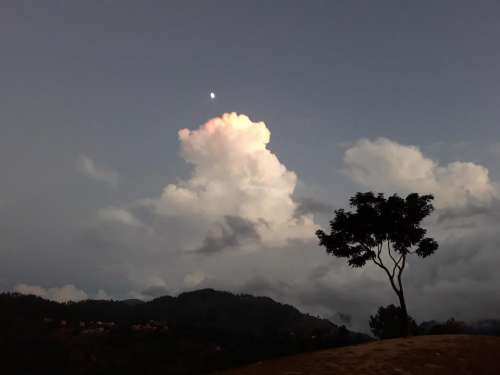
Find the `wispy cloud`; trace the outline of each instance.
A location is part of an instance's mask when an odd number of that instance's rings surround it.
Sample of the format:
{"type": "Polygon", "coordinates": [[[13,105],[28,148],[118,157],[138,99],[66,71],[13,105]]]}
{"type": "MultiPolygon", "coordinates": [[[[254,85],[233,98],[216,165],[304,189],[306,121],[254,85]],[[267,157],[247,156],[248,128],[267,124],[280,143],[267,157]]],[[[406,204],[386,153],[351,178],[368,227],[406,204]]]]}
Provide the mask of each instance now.
{"type": "Polygon", "coordinates": [[[77,170],[83,175],[96,181],[104,183],[114,188],[118,187],[119,177],[118,172],[109,167],[103,165],[99,165],[96,161],[85,155],[80,155],[77,161],[77,170]]]}
{"type": "Polygon", "coordinates": [[[125,209],[113,207],[109,207],[107,208],[103,208],[98,210],[98,217],[104,221],[113,222],[134,226],[138,227],[143,226],[142,222],[138,219],[130,212],[125,209]]]}

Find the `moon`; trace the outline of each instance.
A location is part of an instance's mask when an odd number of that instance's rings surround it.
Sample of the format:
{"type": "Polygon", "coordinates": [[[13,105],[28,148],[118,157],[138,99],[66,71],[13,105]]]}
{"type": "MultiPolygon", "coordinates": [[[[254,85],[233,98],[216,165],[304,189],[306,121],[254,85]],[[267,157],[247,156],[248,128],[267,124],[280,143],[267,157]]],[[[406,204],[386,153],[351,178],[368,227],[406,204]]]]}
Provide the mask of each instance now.
{"type": "Polygon", "coordinates": [[[214,100],[216,98],[216,94],[214,92],[210,92],[209,97],[210,95],[210,99],[214,100]]]}

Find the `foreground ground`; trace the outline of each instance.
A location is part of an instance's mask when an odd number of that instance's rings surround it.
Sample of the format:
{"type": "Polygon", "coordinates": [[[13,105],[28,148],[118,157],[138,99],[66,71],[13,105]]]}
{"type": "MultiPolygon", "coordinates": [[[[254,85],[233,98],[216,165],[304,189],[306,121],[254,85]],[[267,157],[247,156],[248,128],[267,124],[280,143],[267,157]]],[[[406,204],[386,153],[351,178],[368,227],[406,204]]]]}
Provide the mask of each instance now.
{"type": "Polygon", "coordinates": [[[224,371],[218,374],[231,375],[308,375],[341,375],[364,374],[369,375],[382,374],[386,375],[395,374],[453,375],[464,374],[500,374],[500,337],[473,336],[461,335],[443,335],[441,336],[426,336],[387,340],[354,346],[310,353],[257,363],[246,367],[224,371]]]}

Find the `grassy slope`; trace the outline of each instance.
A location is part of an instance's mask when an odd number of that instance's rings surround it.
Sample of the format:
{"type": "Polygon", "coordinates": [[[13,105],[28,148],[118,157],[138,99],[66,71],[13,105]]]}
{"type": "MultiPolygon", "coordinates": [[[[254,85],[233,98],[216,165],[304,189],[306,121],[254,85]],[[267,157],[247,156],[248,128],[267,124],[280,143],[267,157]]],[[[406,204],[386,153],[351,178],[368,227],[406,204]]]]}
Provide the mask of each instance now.
{"type": "Polygon", "coordinates": [[[456,335],[443,335],[441,336],[424,336],[399,339],[387,340],[354,346],[309,353],[258,363],[247,367],[225,371],[220,373],[226,375],[278,375],[282,374],[293,375],[305,374],[312,375],[341,375],[364,374],[368,375],[382,374],[386,375],[395,374],[453,375],[470,374],[500,374],[500,337],[456,335]]]}

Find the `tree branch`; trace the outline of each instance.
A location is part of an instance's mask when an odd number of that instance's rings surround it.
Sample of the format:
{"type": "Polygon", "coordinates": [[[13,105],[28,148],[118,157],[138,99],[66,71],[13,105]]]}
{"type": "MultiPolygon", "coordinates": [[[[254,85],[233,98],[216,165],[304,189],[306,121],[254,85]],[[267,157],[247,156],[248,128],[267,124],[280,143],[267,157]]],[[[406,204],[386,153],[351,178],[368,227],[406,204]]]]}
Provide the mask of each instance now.
{"type": "MultiPolygon", "coordinates": [[[[398,294],[400,293],[400,289],[398,289],[394,281],[394,278],[395,274],[390,272],[388,268],[385,266],[381,258],[381,253],[383,245],[383,242],[381,242],[375,246],[377,246],[377,253],[375,257],[372,257],[372,261],[379,267],[385,271],[388,277],[392,287],[394,291],[398,294]]],[[[360,241],[359,240],[359,244],[368,252],[372,251],[372,249],[364,243],[360,241]]]]}
{"type": "Polygon", "coordinates": [[[387,247],[388,253],[390,257],[395,264],[397,263],[395,259],[392,254],[390,246],[390,242],[391,241],[387,240],[387,247]]]}
{"type": "MultiPolygon", "coordinates": [[[[377,254],[376,258],[372,258],[373,262],[379,267],[383,269],[386,273],[388,277],[392,287],[396,294],[399,294],[401,289],[398,289],[394,281],[394,276],[384,264],[380,256],[383,244],[384,243],[379,243],[381,244],[377,245],[378,249],[377,250],[377,254]]],[[[401,288],[401,284],[399,283],[399,284],[401,288]]]]}
{"type": "Polygon", "coordinates": [[[394,278],[396,270],[400,268],[399,265],[399,261],[401,260],[401,256],[400,258],[397,262],[396,260],[392,254],[389,240],[387,240],[387,250],[390,257],[394,264],[393,269],[391,274],[392,276],[392,278],[394,278]]]}
{"type": "Polygon", "coordinates": [[[406,254],[403,254],[402,257],[403,261],[402,264],[399,269],[398,276],[398,283],[400,291],[402,292],[403,288],[402,287],[402,281],[401,279],[403,270],[404,270],[406,263],[406,254]]]}

